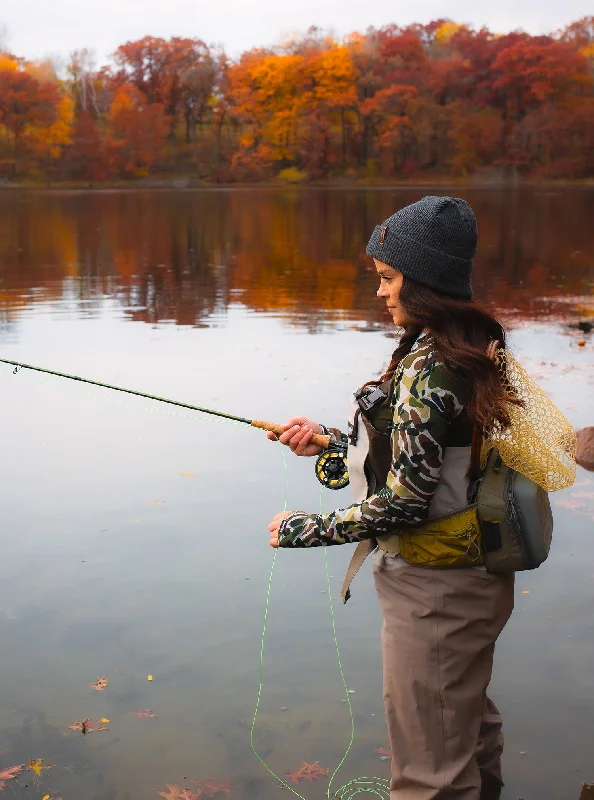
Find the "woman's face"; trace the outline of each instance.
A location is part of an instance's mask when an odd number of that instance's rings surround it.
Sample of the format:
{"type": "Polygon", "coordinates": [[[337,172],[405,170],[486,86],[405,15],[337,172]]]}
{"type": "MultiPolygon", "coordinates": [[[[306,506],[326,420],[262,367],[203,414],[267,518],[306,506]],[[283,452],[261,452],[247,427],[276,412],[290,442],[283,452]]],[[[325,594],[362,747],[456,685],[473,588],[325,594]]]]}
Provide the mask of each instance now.
{"type": "Polygon", "coordinates": [[[399,296],[403,281],[403,274],[391,267],[375,259],[374,261],[380,279],[380,286],[377,292],[378,297],[384,299],[389,313],[391,314],[394,324],[402,327],[406,321],[406,316],[399,302],[399,296]]]}

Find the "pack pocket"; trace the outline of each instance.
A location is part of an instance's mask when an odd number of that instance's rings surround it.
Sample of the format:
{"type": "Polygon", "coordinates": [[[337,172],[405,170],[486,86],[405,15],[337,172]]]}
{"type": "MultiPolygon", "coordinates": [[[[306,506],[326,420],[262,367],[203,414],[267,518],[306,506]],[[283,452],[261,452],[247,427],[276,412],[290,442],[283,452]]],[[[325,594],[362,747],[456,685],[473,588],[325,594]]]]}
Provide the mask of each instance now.
{"type": "MultiPolygon", "coordinates": [[[[482,542],[481,531],[478,520],[476,505],[472,505],[458,512],[431,520],[419,525],[402,529],[398,536],[399,553],[406,562],[416,566],[439,568],[451,568],[479,566],[483,564],[482,542]]],[[[390,536],[378,537],[378,546],[382,549],[390,552],[390,536]]]]}

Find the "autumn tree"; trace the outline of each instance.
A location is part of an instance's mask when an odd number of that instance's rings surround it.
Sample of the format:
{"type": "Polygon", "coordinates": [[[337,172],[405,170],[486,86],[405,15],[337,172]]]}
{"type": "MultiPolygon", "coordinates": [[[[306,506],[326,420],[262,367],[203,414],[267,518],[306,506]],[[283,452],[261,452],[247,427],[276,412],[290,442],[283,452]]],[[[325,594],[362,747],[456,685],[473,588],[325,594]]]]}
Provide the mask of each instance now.
{"type": "Polygon", "coordinates": [[[516,43],[500,52],[492,65],[496,78],[493,87],[502,91],[505,99],[505,113],[507,119],[521,120],[529,110],[548,101],[564,102],[571,93],[579,94],[588,82],[587,59],[574,49],[571,45],[544,37],[516,43]]]}
{"type": "Polygon", "coordinates": [[[167,125],[162,104],[156,103],[149,105],[144,95],[133,84],[123,84],[116,93],[107,118],[106,146],[110,163],[116,174],[126,178],[145,176],[163,155],[167,125]]]}
{"type": "Polygon", "coordinates": [[[93,54],[84,47],[83,49],[74,51],[71,55],[67,70],[69,76],[70,90],[75,103],[76,111],[91,111],[96,115],[100,114],[97,98],[97,88],[98,78],[96,73],[93,54]]]}
{"type": "Polygon", "coordinates": [[[172,76],[169,93],[169,113],[175,118],[180,111],[185,123],[186,142],[192,142],[196,148],[197,130],[201,131],[208,110],[212,108],[212,102],[220,67],[218,61],[209,47],[203,42],[197,39],[182,39],[174,38],[170,41],[172,76]]]}
{"type": "Polygon", "coordinates": [[[504,35],[441,18],[422,25],[390,25],[337,39],[316,26],[272,48],[255,48],[233,60],[198,38],[148,36],[119,46],[112,63],[96,69],[91,54],[82,49],[71,54],[67,81],[60,81],[50,60],[32,63],[0,53],[0,132],[10,144],[10,168],[96,180],[112,175],[133,178],[157,169],[217,181],[322,178],[339,174],[393,177],[452,173],[462,177],[480,169],[513,170],[519,167],[531,175],[592,177],[591,130],[594,96],[594,17],[586,17],[549,36],[534,36],[518,30],[504,35]]]}
{"type": "Polygon", "coordinates": [[[57,85],[50,83],[42,83],[20,68],[6,67],[0,69],[0,124],[5,128],[10,142],[14,174],[19,173],[20,159],[26,143],[27,135],[40,128],[50,129],[56,121],[56,113],[60,99],[57,85]]]}
{"type": "Polygon", "coordinates": [[[167,92],[171,79],[171,51],[166,39],[147,36],[140,40],[127,43],[118,47],[114,54],[114,60],[118,68],[116,75],[118,82],[123,85],[131,85],[145,95],[148,104],[159,103],[163,105],[167,103],[167,92]]]}
{"type": "Polygon", "coordinates": [[[64,158],[64,168],[67,174],[75,179],[93,182],[104,180],[109,177],[109,166],[106,159],[105,144],[95,116],[89,110],[79,109],[73,128],[71,145],[66,152],[64,158]]]}

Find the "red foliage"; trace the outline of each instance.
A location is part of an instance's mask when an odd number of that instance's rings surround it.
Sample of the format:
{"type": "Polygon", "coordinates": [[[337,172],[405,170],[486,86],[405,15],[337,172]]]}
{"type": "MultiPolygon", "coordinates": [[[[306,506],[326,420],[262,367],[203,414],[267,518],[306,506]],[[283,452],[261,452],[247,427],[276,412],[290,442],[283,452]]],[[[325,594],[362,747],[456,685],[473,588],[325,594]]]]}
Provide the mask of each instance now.
{"type": "Polygon", "coordinates": [[[51,82],[41,83],[26,72],[14,69],[1,69],[0,74],[0,126],[4,126],[11,138],[14,173],[19,171],[19,159],[23,145],[23,139],[28,128],[48,126],[52,124],[55,118],[59,97],[57,86],[51,82]]]}
{"type": "Polygon", "coordinates": [[[56,173],[79,180],[99,181],[109,177],[136,178],[158,171],[189,174],[201,179],[255,181],[269,180],[288,168],[301,177],[352,175],[408,176],[423,171],[467,174],[484,167],[515,167],[537,176],[592,177],[592,103],[594,99],[594,16],[573,23],[553,36],[534,36],[518,31],[501,35],[440,19],[424,25],[390,26],[349,35],[341,44],[316,27],[277,49],[253,49],[231,62],[224,53],[197,39],[147,37],[121,45],[114,54],[115,68],[94,69],[88,52],[73,53],[66,85],[45,79],[36,66],[6,55],[0,57],[0,134],[0,160],[17,172],[21,168],[56,173]],[[64,95],[68,87],[77,117],[72,132],[64,95]],[[52,154],[45,160],[35,156],[35,146],[52,154]],[[56,119],[58,102],[63,106],[61,121],[56,119]]]}
{"type": "Polygon", "coordinates": [[[150,106],[140,91],[132,84],[124,84],[116,93],[108,116],[107,139],[107,150],[109,162],[115,173],[123,177],[139,177],[148,174],[149,169],[163,156],[167,127],[163,106],[156,103],[150,106]]]}
{"type": "Polygon", "coordinates": [[[109,177],[109,168],[106,162],[103,139],[96,119],[87,110],[81,110],[76,119],[74,125],[72,144],[66,153],[63,166],[68,173],[74,178],[93,182],[105,180],[109,177]]]}
{"type": "Polygon", "coordinates": [[[495,90],[501,90],[503,94],[508,118],[519,119],[523,118],[528,110],[549,101],[563,102],[571,95],[577,94],[589,83],[588,74],[587,59],[568,44],[543,37],[541,41],[533,39],[517,43],[501,51],[492,65],[496,78],[493,85],[495,90]]]}

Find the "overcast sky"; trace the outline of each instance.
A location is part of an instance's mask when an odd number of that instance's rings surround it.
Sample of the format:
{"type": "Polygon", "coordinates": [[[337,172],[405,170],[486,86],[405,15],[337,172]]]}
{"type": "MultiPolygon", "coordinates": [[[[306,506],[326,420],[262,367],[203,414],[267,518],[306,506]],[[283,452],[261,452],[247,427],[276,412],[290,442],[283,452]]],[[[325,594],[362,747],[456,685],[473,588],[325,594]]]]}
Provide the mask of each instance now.
{"type": "Polygon", "coordinates": [[[275,44],[292,32],[306,30],[311,24],[331,30],[337,35],[392,23],[426,22],[443,17],[500,32],[521,28],[533,34],[549,33],[593,12],[593,0],[567,0],[553,3],[540,0],[473,0],[372,0],[292,0],[152,0],[8,0],[0,0],[0,30],[5,26],[10,50],[16,54],[31,59],[57,55],[65,59],[72,50],[84,47],[94,50],[98,65],[105,63],[118,45],[148,35],[197,37],[209,43],[222,44],[232,57],[251,47],[275,44]]]}

